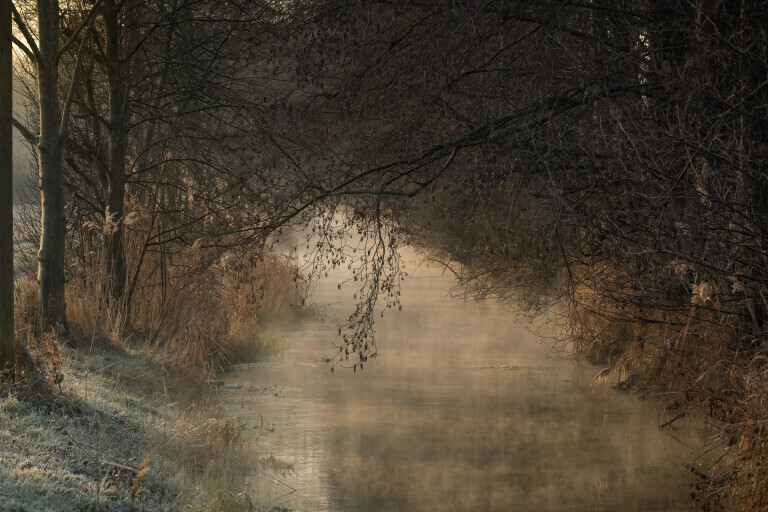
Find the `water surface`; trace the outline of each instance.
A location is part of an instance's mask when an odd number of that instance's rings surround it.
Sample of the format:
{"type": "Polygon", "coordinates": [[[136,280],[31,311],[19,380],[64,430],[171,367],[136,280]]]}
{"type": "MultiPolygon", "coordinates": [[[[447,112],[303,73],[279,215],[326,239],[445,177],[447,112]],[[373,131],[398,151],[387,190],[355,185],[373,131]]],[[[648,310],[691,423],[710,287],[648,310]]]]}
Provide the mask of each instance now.
{"type": "Polygon", "coordinates": [[[692,461],[701,442],[683,419],[671,430],[659,431],[658,426],[670,416],[654,407],[654,403],[619,394],[607,385],[594,385],[590,382],[599,369],[552,352],[552,343],[537,337],[507,307],[449,299],[450,278],[423,264],[403,284],[403,312],[390,312],[376,324],[380,357],[365,366],[365,372],[337,371],[334,376],[320,360],[331,354],[331,343],[337,339],[339,321],[351,311],[353,289],[337,289],[338,278],[320,282],[312,298],[326,315],[303,320],[284,329],[293,341],[288,352],[255,364],[242,366],[228,375],[228,382],[243,385],[239,390],[225,390],[226,411],[247,421],[249,431],[258,433],[260,450],[292,465],[292,470],[283,474],[254,465],[251,490],[263,506],[311,511],[665,511],[690,510],[690,473],[684,465],[692,461]]]}

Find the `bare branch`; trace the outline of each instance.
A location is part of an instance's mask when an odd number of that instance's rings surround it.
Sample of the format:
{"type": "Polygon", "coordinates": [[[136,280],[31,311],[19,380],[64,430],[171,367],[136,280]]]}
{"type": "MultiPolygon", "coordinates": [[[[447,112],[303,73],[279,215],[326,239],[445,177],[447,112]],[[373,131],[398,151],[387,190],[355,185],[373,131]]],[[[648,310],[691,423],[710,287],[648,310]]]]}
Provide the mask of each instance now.
{"type": "Polygon", "coordinates": [[[14,117],[12,120],[14,126],[21,134],[28,143],[34,146],[38,145],[38,136],[26,128],[19,120],[14,117]]]}
{"type": "MultiPolygon", "coordinates": [[[[86,27],[91,28],[93,24],[97,10],[103,0],[97,0],[91,8],[87,16],[82,21],[80,24],[70,36],[68,40],[62,45],[55,57],[55,62],[58,62],[62,56],[76,40],[79,35],[86,27]]],[[[82,43],[78,56],[78,60],[81,53],[82,53],[82,43]]]]}
{"type": "Polygon", "coordinates": [[[19,12],[11,0],[14,21],[20,31],[24,37],[27,44],[28,48],[33,56],[35,61],[41,61],[41,56],[40,51],[34,38],[24,22],[19,12]]]}

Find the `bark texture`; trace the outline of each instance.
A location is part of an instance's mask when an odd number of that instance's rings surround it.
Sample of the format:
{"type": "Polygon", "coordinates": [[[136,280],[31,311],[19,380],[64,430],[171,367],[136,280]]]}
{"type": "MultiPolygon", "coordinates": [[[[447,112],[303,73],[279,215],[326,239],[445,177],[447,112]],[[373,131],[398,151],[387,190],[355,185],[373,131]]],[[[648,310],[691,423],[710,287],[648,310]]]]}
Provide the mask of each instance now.
{"type": "Polygon", "coordinates": [[[12,366],[14,359],[14,280],[13,246],[12,159],[12,72],[11,33],[11,0],[2,0],[0,4],[0,367],[12,366]]]}
{"type": "Polygon", "coordinates": [[[63,186],[63,149],[61,133],[61,111],[59,97],[58,53],[59,49],[59,6],[57,0],[38,0],[37,6],[39,29],[38,91],[40,102],[40,131],[37,149],[40,167],[39,185],[41,194],[42,216],[41,242],[38,257],[38,281],[40,309],[44,329],[53,328],[57,334],[67,333],[65,290],[65,231],[66,225],[63,186]]]}
{"type": "Polygon", "coordinates": [[[110,300],[124,300],[127,276],[127,270],[123,239],[123,223],[126,182],[126,162],[127,132],[126,128],[127,92],[124,70],[125,63],[122,59],[120,51],[121,31],[118,8],[113,0],[106,0],[103,4],[103,17],[105,29],[105,43],[107,78],[109,94],[109,136],[110,140],[108,170],[108,180],[106,194],[108,213],[114,228],[105,231],[105,242],[108,274],[113,281],[110,291],[110,300]]]}

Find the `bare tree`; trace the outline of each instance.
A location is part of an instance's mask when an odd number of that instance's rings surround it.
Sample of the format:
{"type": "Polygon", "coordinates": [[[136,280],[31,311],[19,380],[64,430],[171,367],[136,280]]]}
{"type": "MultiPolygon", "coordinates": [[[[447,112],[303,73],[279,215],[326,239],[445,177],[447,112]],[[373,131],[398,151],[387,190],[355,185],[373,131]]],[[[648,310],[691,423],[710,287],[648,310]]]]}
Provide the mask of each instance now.
{"type": "Polygon", "coordinates": [[[205,237],[211,243],[229,247],[237,246],[233,232],[246,233],[238,238],[244,244],[254,239],[234,218],[253,206],[243,198],[251,192],[242,186],[261,171],[248,170],[246,162],[254,155],[254,124],[250,117],[257,91],[264,91],[264,86],[252,77],[257,65],[248,63],[258,45],[251,29],[255,26],[262,28],[259,38],[268,38],[273,31],[268,20],[275,17],[274,11],[257,2],[174,2],[163,4],[106,1],[100,10],[92,42],[85,45],[83,65],[86,78],[78,85],[73,104],[74,120],[66,158],[67,186],[78,221],[98,221],[113,227],[102,232],[109,301],[122,303],[128,311],[137,287],[141,285],[143,267],[149,253],[160,253],[163,268],[168,245],[180,242],[190,244],[205,237]],[[140,238],[138,253],[127,255],[126,241],[140,238]],[[150,225],[123,221],[129,213],[132,219],[146,215],[150,225]],[[221,222],[224,215],[233,216],[231,223],[221,222]]]}
{"type": "MultiPolygon", "coordinates": [[[[33,35],[18,9],[13,8],[15,22],[24,39],[14,41],[35,66],[38,89],[39,133],[35,135],[18,121],[14,123],[30,144],[36,147],[39,170],[39,183],[42,209],[40,246],[38,254],[38,298],[42,327],[54,329],[57,334],[66,334],[67,330],[65,290],[65,231],[66,225],[63,170],[63,145],[66,135],[72,97],[71,92],[62,102],[59,77],[59,67],[62,57],[76,41],[79,34],[88,27],[98,2],[92,7],[71,36],[62,44],[60,31],[61,17],[58,0],[38,0],[35,7],[37,31],[37,38],[33,35]]],[[[79,66],[75,64],[73,84],[75,84],[79,66]]]]}
{"type": "MultiPolygon", "coordinates": [[[[359,22],[356,51],[332,48],[353,61],[346,74],[322,88],[348,117],[367,130],[361,155],[383,158],[410,145],[421,158],[418,172],[401,164],[392,175],[410,179],[410,191],[419,183],[428,183],[411,219],[423,230],[413,238],[441,248],[455,263],[466,290],[476,296],[513,300],[535,312],[555,302],[562,304],[570,341],[595,361],[635,365],[636,376],[683,398],[690,409],[698,406],[721,426],[723,439],[735,445],[713,489],[729,489],[750,510],[768,504],[764,453],[758,448],[765,430],[746,427],[765,423],[766,299],[767,180],[765,170],[768,99],[765,2],[648,1],[644,2],[468,2],[430,13],[435,4],[409,3],[392,6],[381,1],[358,4],[363,11],[378,14],[367,18],[345,4],[329,12],[350,15],[323,40],[350,39],[346,28],[359,22]],[[432,157],[445,158],[450,150],[458,151],[452,165],[438,176],[432,157]],[[387,120],[392,130],[378,128],[371,120],[387,120]],[[400,104],[385,101],[396,90],[400,104]],[[387,144],[375,144],[382,133],[387,144]]],[[[390,195],[409,190],[388,188],[390,195]]]]}

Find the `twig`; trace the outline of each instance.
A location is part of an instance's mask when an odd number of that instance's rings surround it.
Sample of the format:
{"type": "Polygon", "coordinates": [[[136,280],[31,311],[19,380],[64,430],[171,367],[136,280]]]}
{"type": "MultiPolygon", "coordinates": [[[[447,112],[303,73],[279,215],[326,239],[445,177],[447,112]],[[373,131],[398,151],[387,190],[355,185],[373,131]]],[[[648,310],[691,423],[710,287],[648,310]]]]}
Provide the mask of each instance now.
{"type": "Polygon", "coordinates": [[[296,489],[284,482],[270,475],[265,475],[268,477],[272,479],[275,483],[279,483],[292,490],[291,495],[293,492],[297,492],[297,489],[296,489]]]}
{"type": "Polygon", "coordinates": [[[63,433],[72,441],[74,445],[82,451],[92,460],[98,464],[112,466],[121,469],[133,472],[134,473],[138,473],[139,469],[133,467],[110,461],[105,460],[101,460],[81,445],[70,433],[63,429],[63,433]]]}
{"type": "Polygon", "coordinates": [[[447,263],[435,258],[428,257],[424,260],[437,263],[445,267],[444,271],[443,270],[443,274],[446,269],[453,273],[456,278],[460,280],[461,276],[448,264],[451,262],[447,263]]]}
{"type": "Polygon", "coordinates": [[[673,418],[662,424],[658,427],[660,430],[668,426],[671,426],[672,423],[686,416],[686,412],[681,412],[673,418]]]}

